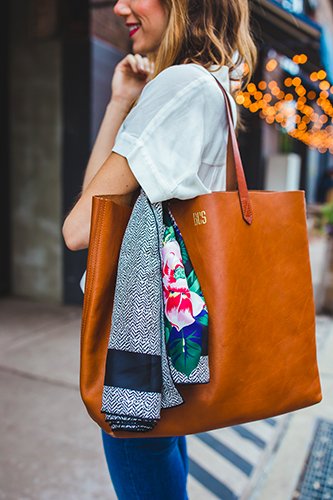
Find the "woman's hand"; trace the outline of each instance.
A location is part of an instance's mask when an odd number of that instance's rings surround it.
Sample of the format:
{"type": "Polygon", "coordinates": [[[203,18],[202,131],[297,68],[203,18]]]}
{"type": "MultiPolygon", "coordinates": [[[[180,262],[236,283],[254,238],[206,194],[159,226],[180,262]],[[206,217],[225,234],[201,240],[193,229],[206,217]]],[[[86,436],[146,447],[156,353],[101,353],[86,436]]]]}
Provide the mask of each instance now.
{"type": "Polygon", "coordinates": [[[154,63],[150,62],[147,57],[143,57],[139,54],[129,54],[116,65],[112,82],[112,100],[120,100],[130,105],[138,98],[153,72],[154,70],[154,63]]]}

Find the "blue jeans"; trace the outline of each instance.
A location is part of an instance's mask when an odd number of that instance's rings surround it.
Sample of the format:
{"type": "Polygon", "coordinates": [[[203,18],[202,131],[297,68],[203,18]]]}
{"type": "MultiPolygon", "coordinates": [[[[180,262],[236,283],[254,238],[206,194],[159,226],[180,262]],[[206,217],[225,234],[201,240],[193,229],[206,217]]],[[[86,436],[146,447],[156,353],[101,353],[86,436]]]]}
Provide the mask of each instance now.
{"type": "Polygon", "coordinates": [[[188,470],[188,461],[185,436],[177,437],[149,438],[114,438],[101,429],[104,452],[113,485],[119,500],[188,500],[186,485],[188,470]]]}

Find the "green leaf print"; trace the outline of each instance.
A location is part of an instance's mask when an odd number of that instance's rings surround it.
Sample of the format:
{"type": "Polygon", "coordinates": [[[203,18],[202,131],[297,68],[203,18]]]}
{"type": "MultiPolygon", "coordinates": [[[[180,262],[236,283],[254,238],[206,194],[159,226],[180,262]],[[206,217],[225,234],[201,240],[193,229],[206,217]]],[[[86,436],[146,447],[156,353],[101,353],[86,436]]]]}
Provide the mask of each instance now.
{"type": "Polygon", "coordinates": [[[179,244],[181,252],[181,256],[183,261],[184,266],[185,266],[189,259],[187,251],[183,240],[181,238],[179,241],[177,240],[179,244]]]}
{"type": "Polygon", "coordinates": [[[188,376],[190,375],[192,371],[196,368],[200,360],[201,351],[201,347],[196,340],[197,340],[198,331],[194,331],[190,334],[186,338],[182,335],[172,341],[169,347],[168,351],[172,361],[173,366],[180,372],[188,376]]]}
{"type": "Polygon", "coordinates": [[[174,272],[174,277],[176,280],[181,279],[186,279],[185,271],[183,267],[177,267],[174,272]]]}
{"type": "Polygon", "coordinates": [[[199,281],[193,269],[188,276],[187,278],[188,284],[188,286],[191,292],[194,292],[200,295],[201,295],[201,291],[199,281]]]}
{"type": "Polygon", "coordinates": [[[205,315],[200,315],[196,317],[196,321],[204,326],[208,326],[208,314],[203,314],[205,315]]]}
{"type": "Polygon", "coordinates": [[[166,316],[164,316],[165,324],[165,340],[166,344],[168,343],[172,326],[166,316]]]}
{"type": "Polygon", "coordinates": [[[174,230],[172,226],[166,226],[166,228],[164,234],[164,239],[163,237],[164,244],[168,242],[168,241],[172,241],[176,239],[174,230]]]}

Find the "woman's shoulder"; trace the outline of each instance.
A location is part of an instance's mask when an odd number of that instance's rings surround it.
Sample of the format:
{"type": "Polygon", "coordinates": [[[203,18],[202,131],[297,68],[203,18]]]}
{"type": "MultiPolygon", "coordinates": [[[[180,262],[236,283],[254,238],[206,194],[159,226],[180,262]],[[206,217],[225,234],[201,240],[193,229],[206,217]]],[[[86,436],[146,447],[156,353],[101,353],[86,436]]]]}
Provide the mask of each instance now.
{"type": "MultiPolygon", "coordinates": [[[[188,95],[201,93],[203,99],[208,100],[213,99],[216,105],[221,98],[221,90],[216,80],[222,84],[231,98],[230,86],[229,69],[226,65],[219,68],[215,67],[213,72],[196,63],[188,63],[169,66],[160,72],[154,79],[149,82],[146,86],[151,92],[158,91],[171,95],[175,95],[182,90],[188,95]]],[[[236,104],[232,101],[232,105],[236,104]]]]}
{"type": "Polygon", "coordinates": [[[166,68],[159,73],[156,78],[169,78],[178,77],[186,79],[193,78],[200,78],[204,76],[208,71],[202,66],[198,64],[194,63],[186,63],[182,64],[178,64],[172,65],[166,68]]]}
{"type": "Polygon", "coordinates": [[[183,93],[187,95],[187,101],[199,95],[206,111],[211,116],[213,110],[224,102],[225,99],[219,86],[218,82],[223,86],[226,91],[230,101],[234,122],[237,123],[237,107],[236,102],[231,92],[231,85],[229,77],[229,68],[226,66],[211,65],[212,72],[203,66],[196,63],[189,63],[170,66],[157,75],[156,79],[160,78],[160,87],[164,85],[172,95],[176,95],[178,87],[184,89],[183,93]]]}
{"type": "MultiPolygon", "coordinates": [[[[160,119],[162,115],[166,116],[172,114],[175,109],[182,116],[192,113],[200,112],[203,119],[206,115],[210,120],[212,116],[219,117],[219,113],[215,112],[222,106],[222,113],[224,113],[224,108],[223,104],[224,98],[222,92],[210,71],[202,66],[195,63],[172,65],[164,69],[145,85],[138,102],[130,114],[128,120],[136,114],[145,114],[146,118],[157,120],[157,116],[160,119]],[[180,111],[182,108],[184,112],[180,111]]],[[[227,90],[229,85],[227,67],[222,67],[218,72],[217,76],[227,90]]],[[[236,110],[235,101],[231,100],[234,117],[236,114],[236,110]]]]}
{"type": "MultiPolygon", "coordinates": [[[[204,81],[215,84],[213,77],[215,75],[208,69],[201,65],[197,63],[187,63],[183,64],[174,65],[170,66],[161,72],[158,76],[164,75],[165,79],[170,78],[168,79],[177,77],[188,81],[199,80],[204,81]]],[[[221,76],[223,72],[223,78],[225,81],[228,77],[228,68],[224,66],[220,68],[219,73],[221,76]]],[[[213,65],[212,68],[217,68],[217,66],[213,65]]]]}
{"type": "Polygon", "coordinates": [[[179,91],[185,89],[188,91],[192,90],[194,92],[212,78],[208,71],[203,67],[193,63],[172,65],[163,70],[152,80],[145,86],[145,90],[154,91],[158,89],[167,93],[175,95],[179,91]]]}

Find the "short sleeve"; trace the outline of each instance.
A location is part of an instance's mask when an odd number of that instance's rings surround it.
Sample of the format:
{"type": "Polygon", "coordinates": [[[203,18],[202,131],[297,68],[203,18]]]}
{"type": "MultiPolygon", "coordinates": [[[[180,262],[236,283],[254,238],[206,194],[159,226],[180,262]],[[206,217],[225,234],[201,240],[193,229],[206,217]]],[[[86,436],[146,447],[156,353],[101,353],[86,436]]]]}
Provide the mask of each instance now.
{"type": "Polygon", "coordinates": [[[127,116],[119,130],[112,150],[126,158],[131,169],[138,182],[152,203],[173,198],[186,199],[211,192],[202,182],[198,175],[204,147],[205,127],[205,93],[203,89],[207,84],[207,76],[195,68],[184,65],[168,67],[145,86],[137,103],[127,116]]]}

